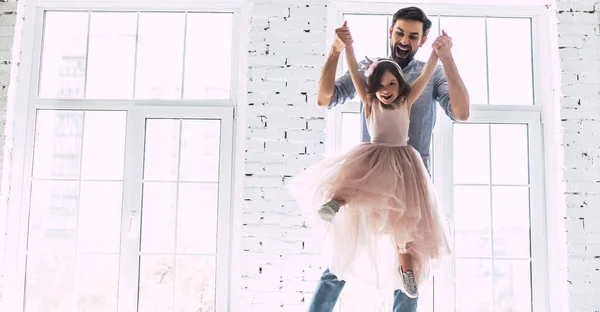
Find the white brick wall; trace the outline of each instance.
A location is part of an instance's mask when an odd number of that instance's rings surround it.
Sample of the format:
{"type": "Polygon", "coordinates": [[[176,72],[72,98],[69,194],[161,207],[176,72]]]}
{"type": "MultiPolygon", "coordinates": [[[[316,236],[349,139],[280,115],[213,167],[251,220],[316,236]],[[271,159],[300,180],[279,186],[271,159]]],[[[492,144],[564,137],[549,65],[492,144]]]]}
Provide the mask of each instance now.
{"type": "Polygon", "coordinates": [[[244,264],[242,268],[242,306],[245,311],[304,311],[322,269],[318,265],[318,259],[305,239],[311,236],[296,205],[291,199],[284,186],[286,178],[294,175],[321,158],[324,153],[325,129],[324,117],[327,110],[316,106],[316,92],[318,77],[325,58],[327,35],[325,31],[327,12],[325,1],[303,1],[299,4],[290,4],[280,0],[272,3],[255,3],[252,11],[248,60],[248,118],[243,215],[242,243],[244,264]]]}
{"type": "Polygon", "coordinates": [[[564,175],[566,194],[566,218],[568,261],[568,287],[570,311],[600,311],[600,123],[600,5],[597,0],[585,0],[577,1],[557,0],[558,40],[562,79],[561,117],[563,129],[564,159],[564,175]]]}
{"type": "Polygon", "coordinates": [[[6,217],[7,213],[5,209],[8,198],[7,194],[11,186],[4,183],[10,177],[9,173],[6,169],[10,168],[12,141],[13,108],[15,104],[13,99],[13,95],[15,91],[13,83],[16,78],[17,69],[19,62],[19,54],[13,55],[13,47],[16,47],[16,51],[20,51],[20,35],[21,23],[17,21],[23,17],[17,14],[17,9],[21,13],[23,8],[22,4],[17,2],[17,0],[5,0],[0,2],[0,113],[2,116],[0,126],[0,202],[0,244],[0,303],[2,300],[2,292],[4,272],[5,238],[6,231],[5,230],[7,222],[6,217]],[[17,42],[14,42],[16,32],[17,42]],[[21,8],[17,8],[20,4],[21,8]]]}

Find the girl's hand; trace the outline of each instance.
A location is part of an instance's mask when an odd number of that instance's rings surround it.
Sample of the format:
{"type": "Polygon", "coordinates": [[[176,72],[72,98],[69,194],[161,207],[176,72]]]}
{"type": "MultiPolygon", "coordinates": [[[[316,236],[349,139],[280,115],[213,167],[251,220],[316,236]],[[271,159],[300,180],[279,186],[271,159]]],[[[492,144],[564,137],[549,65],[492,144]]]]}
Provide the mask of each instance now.
{"type": "Polygon", "coordinates": [[[451,57],[452,39],[452,38],[448,36],[446,32],[442,29],[442,35],[438,36],[432,45],[433,48],[435,52],[438,56],[441,61],[443,61],[448,58],[451,57]]]}
{"type": "Polygon", "coordinates": [[[349,29],[347,26],[347,22],[345,21],[343,25],[335,30],[335,37],[334,41],[333,46],[336,52],[340,52],[345,49],[345,47],[353,42],[349,29]]]}

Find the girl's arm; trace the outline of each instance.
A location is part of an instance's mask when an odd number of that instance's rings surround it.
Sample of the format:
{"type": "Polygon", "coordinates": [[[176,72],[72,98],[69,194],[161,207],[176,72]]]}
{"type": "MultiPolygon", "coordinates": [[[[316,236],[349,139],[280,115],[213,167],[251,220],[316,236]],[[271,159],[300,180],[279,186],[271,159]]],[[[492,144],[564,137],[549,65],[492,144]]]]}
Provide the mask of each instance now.
{"type": "Polygon", "coordinates": [[[407,98],[407,103],[410,108],[416,100],[422,93],[427,85],[430,78],[435,70],[437,63],[438,57],[434,50],[433,50],[427,62],[424,67],[420,76],[415,80],[411,86],[411,91],[407,98]]]}
{"type": "Polygon", "coordinates": [[[346,54],[346,58],[348,63],[349,70],[353,83],[361,101],[366,109],[369,104],[367,98],[367,87],[365,79],[360,73],[358,68],[358,64],[355,56],[352,42],[345,47],[346,54]]]}

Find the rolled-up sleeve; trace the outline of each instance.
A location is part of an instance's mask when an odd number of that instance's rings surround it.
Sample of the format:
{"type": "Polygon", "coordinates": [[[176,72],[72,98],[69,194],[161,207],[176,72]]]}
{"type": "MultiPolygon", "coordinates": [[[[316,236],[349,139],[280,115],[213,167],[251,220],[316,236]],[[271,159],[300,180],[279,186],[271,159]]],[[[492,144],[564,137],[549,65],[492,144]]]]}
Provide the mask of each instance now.
{"type": "Polygon", "coordinates": [[[449,91],[447,79],[442,66],[438,65],[433,77],[434,89],[434,98],[440,105],[444,110],[447,116],[454,121],[457,121],[451,107],[449,91]]]}
{"type": "Polygon", "coordinates": [[[336,105],[345,103],[346,100],[353,98],[356,94],[356,90],[352,81],[350,73],[346,71],[346,73],[335,81],[334,92],[328,107],[331,108],[336,106],[336,105]]]}
{"type": "MultiPolygon", "coordinates": [[[[355,97],[357,93],[356,89],[352,81],[351,75],[348,70],[344,75],[336,79],[334,86],[334,92],[329,104],[329,108],[335,107],[336,105],[343,104],[349,99],[351,99],[355,97]]],[[[364,73],[368,65],[373,62],[369,58],[365,58],[364,60],[359,63],[359,71],[364,77],[364,73]]]]}

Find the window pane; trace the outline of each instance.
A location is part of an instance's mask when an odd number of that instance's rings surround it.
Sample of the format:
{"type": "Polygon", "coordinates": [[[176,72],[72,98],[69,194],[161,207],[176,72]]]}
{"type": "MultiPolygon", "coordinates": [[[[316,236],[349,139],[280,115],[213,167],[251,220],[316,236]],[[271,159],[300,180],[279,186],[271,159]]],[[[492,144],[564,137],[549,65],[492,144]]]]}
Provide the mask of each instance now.
{"type": "Polygon", "coordinates": [[[173,256],[157,256],[141,255],[140,272],[139,301],[138,311],[153,312],[176,311],[180,312],[189,311],[205,311],[210,312],[215,311],[215,284],[216,262],[214,256],[177,256],[175,261],[173,256]]]}
{"type": "Polygon", "coordinates": [[[154,312],[173,311],[174,303],[173,297],[174,275],[174,258],[171,256],[162,256],[144,255],[140,257],[139,288],[138,311],[149,312],[154,312]]]}
{"type": "Polygon", "coordinates": [[[137,23],[137,13],[118,13],[92,12],[90,19],[90,32],[88,58],[88,67],[86,87],[86,98],[100,98],[104,99],[121,98],[128,99],[133,97],[133,93],[137,23]]]}
{"type": "Polygon", "coordinates": [[[117,304],[119,268],[119,255],[79,255],[77,260],[78,268],[78,278],[77,282],[78,288],[78,311],[117,311],[117,304]]]}
{"type": "MultiPolygon", "coordinates": [[[[385,57],[389,55],[389,48],[387,45],[389,34],[386,15],[371,15],[349,14],[344,14],[344,18],[347,22],[347,25],[351,32],[352,36],[355,53],[358,62],[364,60],[365,56],[370,58],[377,57],[385,57]]],[[[343,71],[347,71],[347,62],[344,55],[343,64],[343,71]]]]}
{"type": "Polygon", "coordinates": [[[178,174],[179,143],[180,139],[181,123],[180,119],[148,119],[146,123],[146,128],[144,162],[144,179],[155,181],[176,181],[178,174]]]}
{"type": "Polygon", "coordinates": [[[454,191],[455,248],[454,252],[457,257],[487,257],[491,256],[491,246],[492,242],[491,235],[491,216],[489,186],[455,186],[454,191]]]}
{"type": "Polygon", "coordinates": [[[180,176],[180,181],[207,182],[218,182],[219,165],[220,133],[221,128],[219,120],[185,120],[182,122],[181,145],[180,176]]]}
{"type": "Polygon", "coordinates": [[[82,181],[80,187],[79,219],[78,226],[78,252],[103,253],[111,253],[118,254],[120,250],[121,216],[122,206],[122,182],[96,182],[82,181]]]}
{"type": "Polygon", "coordinates": [[[175,225],[177,198],[176,183],[167,183],[145,182],[143,186],[142,215],[142,224],[141,251],[145,253],[174,253],[176,223],[175,225]]]}
{"type": "Polygon", "coordinates": [[[185,99],[230,99],[231,70],[233,23],[233,13],[188,13],[187,20],[187,25],[184,92],[185,99]],[[211,43],[208,49],[206,43],[211,43]]]}
{"type": "MultiPolygon", "coordinates": [[[[420,47],[414,58],[420,61],[426,62],[431,54],[432,50],[432,45],[435,40],[439,34],[439,20],[438,16],[427,15],[432,23],[428,37],[426,41],[421,48],[420,47]]],[[[392,14],[390,17],[390,25],[393,16],[392,14]]]]}
{"type": "Polygon", "coordinates": [[[492,169],[492,184],[527,185],[529,182],[528,128],[526,124],[494,124],[490,125],[491,137],[491,149],[492,155],[491,159],[492,169]]]}
{"type": "Polygon", "coordinates": [[[455,286],[456,292],[456,312],[492,311],[494,311],[493,307],[492,270],[492,261],[483,259],[456,259],[456,269],[455,273],[456,279],[455,286]]]}
{"type": "Polygon", "coordinates": [[[88,12],[46,12],[45,17],[41,63],[39,91],[39,98],[82,98],[84,94],[88,23],[88,12]]]}
{"type": "Polygon", "coordinates": [[[36,255],[29,255],[27,261],[25,311],[30,312],[50,311],[73,312],[77,312],[75,296],[76,292],[75,279],[75,260],[73,255],[36,255]]]}
{"type": "Polygon", "coordinates": [[[492,186],[492,193],[493,220],[494,240],[494,256],[505,258],[530,258],[530,206],[529,187],[505,186],[492,186]]]}
{"type": "Polygon", "coordinates": [[[126,127],[126,111],[86,111],[83,135],[83,153],[81,168],[81,178],[85,180],[123,180],[126,127]]]}
{"type": "Polygon", "coordinates": [[[346,151],[360,143],[361,131],[361,125],[360,127],[361,119],[359,113],[342,113],[341,130],[341,150],[346,151]]]}
{"type": "Polygon", "coordinates": [[[32,251],[65,252],[74,251],[77,237],[78,208],[79,196],[79,183],[76,181],[46,181],[34,180],[31,189],[28,248],[28,251],[32,251]]]}
{"type": "MultiPolygon", "coordinates": [[[[471,104],[487,104],[487,88],[486,65],[486,50],[485,18],[459,17],[441,17],[441,29],[445,31],[452,39],[452,54],[460,73],[460,75],[468,91],[471,104]]],[[[432,42],[427,44],[431,46],[432,42]]]]}
{"type": "Polygon", "coordinates": [[[490,94],[490,104],[505,105],[533,105],[532,54],[531,19],[527,18],[488,18],[487,22],[488,42],[488,59],[490,94]],[[507,47],[507,38],[510,43],[507,47]]]}
{"type": "Polygon", "coordinates": [[[179,195],[177,211],[177,252],[188,254],[215,254],[217,250],[217,237],[218,189],[218,184],[203,184],[181,183],[179,186],[179,195]]]}
{"type": "Polygon", "coordinates": [[[177,256],[176,265],[176,280],[175,287],[177,312],[198,311],[215,312],[215,308],[216,260],[214,256],[177,256]]]}
{"type": "Polygon", "coordinates": [[[495,260],[494,265],[494,303],[495,311],[513,311],[526,312],[531,311],[532,307],[531,292],[531,262],[528,260],[495,260]]]}
{"type": "Polygon", "coordinates": [[[490,161],[489,134],[489,125],[485,124],[454,124],[453,129],[454,142],[453,146],[454,170],[454,183],[459,184],[489,184],[490,171],[489,167],[490,161]]]}
{"type": "Polygon", "coordinates": [[[135,97],[139,99],[181,99],[182,87],[182,78],[184,39],[184,33],[185,13],[139,13],[139,20],[136,79],[135,88],[135,97]]]}
{"type": "Polygon", "coordinates": [[[79,177],[81,161],[81,153],[84,124],[84,112],[81,111],[39,110],[37,114],[36,125],[36,134],[34,152],[33,177],[39,179],[75,179],[79,177]]]}

